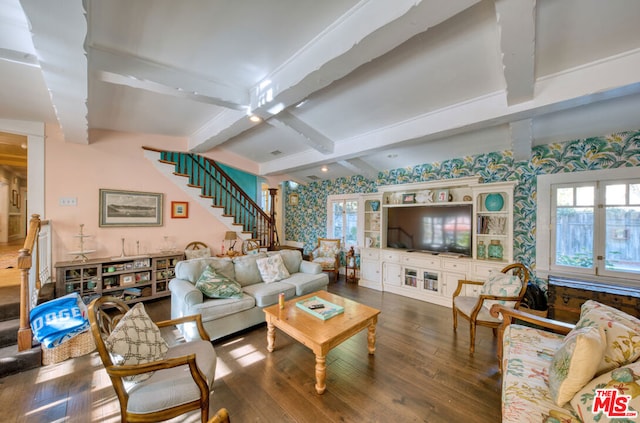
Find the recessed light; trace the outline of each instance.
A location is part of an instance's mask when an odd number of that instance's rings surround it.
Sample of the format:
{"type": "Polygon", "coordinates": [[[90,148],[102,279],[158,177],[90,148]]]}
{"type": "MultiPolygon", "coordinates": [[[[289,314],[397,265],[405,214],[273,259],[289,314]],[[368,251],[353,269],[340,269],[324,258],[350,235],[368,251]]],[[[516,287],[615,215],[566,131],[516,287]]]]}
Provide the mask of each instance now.
{"type": "Polygon", "coordinates": [[[322,166],[321,169],[322,172],[328,172],[328,167],[326,166],[322,166]]]}
{"type": "Polygon", "coordinates": [[[262,120],[259,116],[255,115],[250,115],[249,120],[255,123],[261,122],[262,120]]]}

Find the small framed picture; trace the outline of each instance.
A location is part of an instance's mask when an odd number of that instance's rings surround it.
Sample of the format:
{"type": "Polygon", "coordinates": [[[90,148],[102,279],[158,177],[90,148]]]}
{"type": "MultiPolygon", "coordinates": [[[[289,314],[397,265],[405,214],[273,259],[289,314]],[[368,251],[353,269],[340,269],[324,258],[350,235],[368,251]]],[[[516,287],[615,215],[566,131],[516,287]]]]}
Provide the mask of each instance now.
{"type": "Polygon", "coordinates": [[[412,194],[403,194],[402,199],[402,203],[405,204],[410,204],[415,203],[416,199],[416,194],[414,193],[410,193],[412,194]]]}
{"type": "Polygon", "coordinates": [[[171,201],[171,217],[174,218],[188,218],[188,202],[175,201],[171,201]]]}
{"type": "Polygon", "coordinates": [[[299,195],[296,193],[293,193],[289,194],[289,204],[293,206],[297,206],[299,202],[299,195]]]}
{"type": "Polygon", "coordinates": [[[449,200],[449,190],[447,189],[440,189],[442,190],[438,190],[436,194],[436,201],[439,202],[448,202],[449,200]]]}
{"type": "Polygon", "coordinates": [[[123,286],[133,285],[135,283],[135,279],[134,274],[122,274],[124,275],[120,275],[120,285],[123,286]]]}

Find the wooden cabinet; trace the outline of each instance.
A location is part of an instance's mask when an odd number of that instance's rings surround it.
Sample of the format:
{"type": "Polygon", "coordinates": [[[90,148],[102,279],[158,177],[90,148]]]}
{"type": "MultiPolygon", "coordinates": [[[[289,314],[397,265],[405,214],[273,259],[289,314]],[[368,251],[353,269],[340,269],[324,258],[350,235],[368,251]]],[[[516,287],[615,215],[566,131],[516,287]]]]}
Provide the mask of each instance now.
{"type": "Polygon", "coordinates": [[[361,250],[360,263],[360,276],[359,285],[379,290],[381,290],[380,264],[379,257],[379,249],[366,248],[361,250]]]}
{"type": "Polygon", "coordinates": [[[592,282],[572,280],[563,278],[549,277],[548,298],[549,318],[574,323],[579,320],[582,304],[588,300],[594,300],[620,310],[633,316],[640,317],[640,289],[624,286],[592,282]]]}
{"type": "Polygon", "coordinates": [[[62,296],[74,292],[78,292],[85,303],[89,303],[95,298],[106,295],[115,296],[129,302],[143,301],[170,295],[168,284],[175,274],[175,264],[184,258],[183,252],[172,252],[133,257],[93,259],[82,262],[76,261],[69,261],[56,263],[56,296],[62,296]]]}

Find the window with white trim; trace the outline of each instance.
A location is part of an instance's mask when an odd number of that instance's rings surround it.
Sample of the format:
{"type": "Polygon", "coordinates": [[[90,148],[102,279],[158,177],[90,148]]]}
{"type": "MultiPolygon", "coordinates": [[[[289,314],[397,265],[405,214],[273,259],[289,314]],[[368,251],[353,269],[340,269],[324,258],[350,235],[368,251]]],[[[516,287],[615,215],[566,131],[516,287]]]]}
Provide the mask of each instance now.
{"type": "Polygon", "coordinates": [[[357,246],[357,242],[358,230],[357,226],[359,194],[346,194],[344,195],[329,195],[327,199],[327,238],[340,239],[342,248],[347,249],[352,246],[357,246]]]}
{"type": "Polygon", "coordinates": [[[640,280],[640,169],[634,168],[619,169],[539,176],[538,180],[537,267],[545,273],[570,276],[575,275],[591,276],[595,279],[615,278],[640,280]]]}

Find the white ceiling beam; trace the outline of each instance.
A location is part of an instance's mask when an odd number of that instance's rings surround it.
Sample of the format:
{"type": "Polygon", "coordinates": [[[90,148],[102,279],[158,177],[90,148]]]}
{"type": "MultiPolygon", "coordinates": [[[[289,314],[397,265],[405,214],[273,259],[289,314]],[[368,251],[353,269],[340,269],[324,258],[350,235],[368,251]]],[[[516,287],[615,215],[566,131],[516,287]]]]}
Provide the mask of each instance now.
{"type": "MultiPolygon", "coordinates": [[[[251,100],[251,112],[266,119],[273,114],[268,112],[275,107],[280,110],[288,108],[328,85],[352,72],[359,67],[388,52],[418,34],[452,17],[479,2],[479,0],[451,0],[444,2],[437,0],[363,0],[314,39],[266,78],[250,90],[251,100]]],[[[211,135],[201,130],[197,139],[193,135],[194,152],[205,152],[226,141],[232,136],[240,135],[243,125],[235,125],[236,132],[207,123],[211,135]]]]}
{"type": "Polygon", "coordinates": [[[275,127],[281,128],[286,127],[294,131],[308,145],[319,152],[325,154],[331,154],[334,150],[334,142],[316,130],[287,111],[283,111],[274,117],[268,120],[267,123],[275,127]]]}
{"type": "Polygon", "coordinates": [[[88,144],[87,99],[87,62],[84,49],[84,44],[87,28],[84,8],[81,1],[45,2],[37,0],[20,0],[31,27],[33,43],[41,68],[44,80],[49,90],[59,124],[67,142],[88,144]]]}
{"type": "Polygon", "coordinates": [[[329,160],[339,160],[362,155],[407,142],[426,142],[474,130],[478,130],[519,120],[529,119],[550,113],[564,110],[586,104],[640,93],[640,85],[637,81],[636,69],[640,68],[640,49],[618,55],[564,72],[538,79],[535,89],[536,95],[532,101],[511,105],[506,104],[505,92],[497,92],[437,110],[406,121],[348,139],[336,141],[336,148],[333,154],[325,155],[312,151],[304,152],[285,158],[272,160],[260,166],[260,174],[265,175],[294,171],[329,160]]]}
{"type": "Polygon", "coordinates": [[[531,157],[533,142],[533,136],[532,119],[526,119],[518,121],[509,122],[509,131],[511,139],[511,143],[514,160],[518,161],[529,160],[531,157]]]}
{"type": "Polygon", "coordinates": [[[531,100],[534,94],[535,62],[535,30],[536,0],[496,0],[495,4],[497,24],[499,35],[503,69],[506,85],[507,101],[509,105],[531,100]]]}
{"type": "Polygon", "coordinates": [[[363,159],[355,158],[353,159],[343,160],[337,161],[338,164],[348,169],[356,174],[362,175],[368,179],[372,179],[373,180],[377,179],[379,170],[375,168],[366,163],[363,159]]]}
{"type": "Polygon", "coordinates": [[[128,86],[157,93],[190,99],[196,101],[221,106],[226,108],[245,111],[248,109],[249,97],[248,90],[209,80],[192,74],[185,70],[157,63],[134,56],[114,52],[98,47],[91,47],[89,51],[89,62],[91,70],[103,81],[109,83],[128,86]]]}

